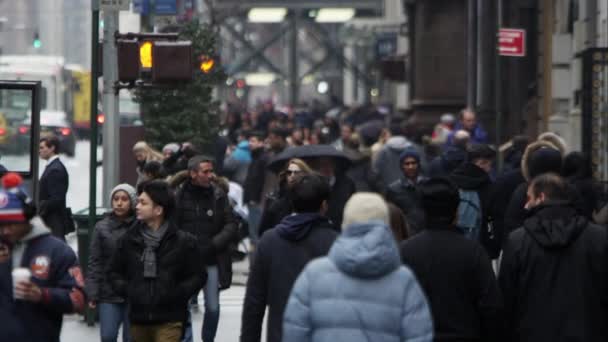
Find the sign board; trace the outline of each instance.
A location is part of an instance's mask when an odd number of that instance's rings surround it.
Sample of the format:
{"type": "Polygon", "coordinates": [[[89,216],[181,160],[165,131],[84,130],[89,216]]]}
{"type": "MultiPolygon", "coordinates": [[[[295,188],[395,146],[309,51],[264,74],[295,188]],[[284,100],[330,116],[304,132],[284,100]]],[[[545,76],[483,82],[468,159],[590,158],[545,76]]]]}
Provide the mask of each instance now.
{"type": "Polygon", "coordinates": [[[525,30],[521,29],[505,28],[500,28],[498,35],[498,46],[499,54],[502,56],[521,57],[525,57],[526,53],[526,34],[525,30]]]}
{"type": "MultiPolygon", "coordinates": [[[[152,14],[162,16],[168,16],[177,15],[178,9],[177,0],[155,0],[153,6],[151,6],[151,0],[133,0],[133,12],[143,15],[147,15],[152,14]]],[[[184,4],[187,5],[188,1],[184,4]]]]}
{"type": "Polygon", "coordinates": [[[213,0],[213,7],[219,9],[236,9],[234,8],[246,9],[254,7],[285,7],[291,9],[307,9],[325,7],[325,8],[338,7],[346,7],[350,8],[376,10],[384,8],[384,0],[213,0]]]}
{"type": "Polygon", "coordinates": [[[130,2],[132,0],[99,0],[100,9],[108,11],[112,10],[114,11],[129,10],[130,2]]]}
{"type": "Polygon", "coordinates": [[[393,55],[397,53],[397,43],[398,33],[385,33],[377,36],[376,43],[376,53],[377,59],[383,59],[393,55]]]}

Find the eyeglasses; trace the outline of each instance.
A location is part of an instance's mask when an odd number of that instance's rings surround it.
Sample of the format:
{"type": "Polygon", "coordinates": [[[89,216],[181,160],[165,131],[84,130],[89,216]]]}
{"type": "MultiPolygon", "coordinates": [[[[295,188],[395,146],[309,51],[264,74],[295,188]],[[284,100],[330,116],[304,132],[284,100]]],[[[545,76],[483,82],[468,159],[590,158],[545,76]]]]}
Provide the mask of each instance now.
{"type": "Polygon", "coordinates": [[[303,171],[297,170],[287,170],[286,173],[288,175],[296,175],[301,173],[303,171]]]}

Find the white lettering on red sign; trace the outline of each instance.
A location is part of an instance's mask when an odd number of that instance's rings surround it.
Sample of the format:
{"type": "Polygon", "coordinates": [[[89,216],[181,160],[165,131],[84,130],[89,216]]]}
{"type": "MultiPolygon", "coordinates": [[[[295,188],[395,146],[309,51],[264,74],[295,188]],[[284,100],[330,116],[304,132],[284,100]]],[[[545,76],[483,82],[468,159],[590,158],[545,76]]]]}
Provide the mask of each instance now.
{"type": "Polygon", "coordinates": [[[499,54],[502,56],[525,57],[526,53],[526,33],[524,29],[500,28],[498,35],[498,46],[499,54]]]}

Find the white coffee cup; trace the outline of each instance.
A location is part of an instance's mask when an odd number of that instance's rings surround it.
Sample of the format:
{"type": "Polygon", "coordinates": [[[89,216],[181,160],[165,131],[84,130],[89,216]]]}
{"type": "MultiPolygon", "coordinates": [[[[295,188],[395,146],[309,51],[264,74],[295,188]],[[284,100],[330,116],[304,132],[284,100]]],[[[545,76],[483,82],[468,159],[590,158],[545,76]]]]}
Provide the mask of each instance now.
{"type": "Polygon", "coordinates": [[[14,298],[17,299],[23,299],[17,296],[14,291],[18,283],[22,282],[29,281],[31,277],[31,271],[27,268],[17,268],[12,271],[13,288],[14,298]]]}

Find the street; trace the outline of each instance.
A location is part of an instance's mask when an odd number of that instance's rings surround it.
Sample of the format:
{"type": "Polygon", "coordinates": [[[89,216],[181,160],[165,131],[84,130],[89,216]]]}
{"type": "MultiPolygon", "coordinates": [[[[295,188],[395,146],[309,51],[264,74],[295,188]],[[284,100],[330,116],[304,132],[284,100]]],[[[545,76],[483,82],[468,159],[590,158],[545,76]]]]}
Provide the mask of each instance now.
{"type": "MultiPolygon", "coordinates": [[[[243,299],[245,291],[245,287],[241,285],[236,285],[221,293],[220,300],[221,314],[216,341],[220,342],[237,341],[239,337],[242,307],[243,299]]],[[[99,326],[88,327],[79,316],[72,315],[65,317],[62,331],[61,340],[64,342],[69,342],[92,341],[99,340],[99,326]]],[[[203,302],[202,291],[199,296],[200,309],[194,312],[193,318],[194,322],[194,341],[201,341],[201,333],[203,302]]]]}

